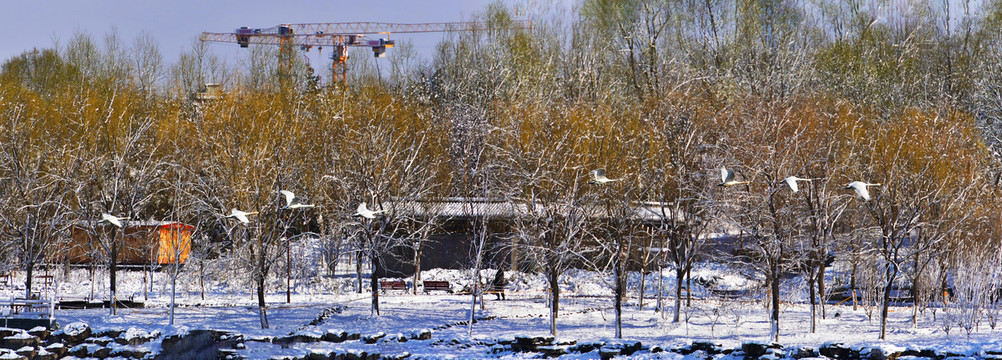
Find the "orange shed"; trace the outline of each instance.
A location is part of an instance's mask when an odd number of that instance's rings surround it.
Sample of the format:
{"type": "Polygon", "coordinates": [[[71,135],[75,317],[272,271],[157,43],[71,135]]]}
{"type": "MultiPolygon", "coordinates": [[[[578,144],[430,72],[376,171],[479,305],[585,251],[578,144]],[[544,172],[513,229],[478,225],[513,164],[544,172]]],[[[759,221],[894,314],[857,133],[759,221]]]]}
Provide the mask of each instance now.
{"type": "Polygon", "coordinates": [[[94,228],[90,228],[88,224],[79,223],[71,227],[71,238],[61,247],[62,253],[57,255],[57,261],[67,260],[71,263],[78,264],[90,263],[96,259],[100,261],[109,255],[107,240],[113,235],[119,246],[118,263],[139,265],[148,264],[166,264],[173,263],[176,255],[178,260],[184,264],[190,255],[193,226],[176,222],[127,221],[122,230],[106,224],[99,224],[94,228]]]}

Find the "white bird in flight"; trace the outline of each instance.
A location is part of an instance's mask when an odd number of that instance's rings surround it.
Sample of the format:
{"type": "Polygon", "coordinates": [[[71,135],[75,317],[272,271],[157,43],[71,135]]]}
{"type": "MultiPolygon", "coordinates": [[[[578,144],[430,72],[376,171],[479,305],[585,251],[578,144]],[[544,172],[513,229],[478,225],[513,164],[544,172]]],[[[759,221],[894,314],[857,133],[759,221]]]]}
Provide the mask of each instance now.
{"type": "Polygon", "coordinates": [[[234,208],[231,211],[230,215],[224,217],[231,218],[235,218],[242,223],[247,224],[249,223],[248,215],[258,214],[258,212],[246,212],[238,210],[234,208]]]}
{"type": "Polygon", "coordinates": [[[356,213],[352,216],[361,216],[370,219],[374,219],[376,214],[386,213],[388,210],[380,210],[374,211],[367,208],[367,202],[363,202],[358,205],[356,213]]]}
{"type": "Polygon", "coordinates": [[[611,179],[606,177],[606,172],[604,168],[600,168],[591,171],[592,179],[588,181],[591,184],[599,184],[599,185],[614,181],[618,181],[622,179],[611,179]]]}
{"type": "Polygon", "coordinates": [[[751,183],[748,181],[735,181],[735,174],[733,170],[730,170],[725,167],[720,168],[722,182],[717,186],[724,186],[728,187],[742,184],[746,184],[751,183]]]}
{"type": "Polygon", "coordinates": [[[288,209],[311,208],[316,205],[308,204],[303,204],[299,198],[295,196],[295,194],[290,191],[284,190],[280,190],[280,193],[284,195],[287,205],[281,209],[288,209]]]}
{"type": "Polygon", "coordinates": [[[117,217],[106,213],[102,213],[101,217],[103,218],[98,222],[106,222],[120,228],[123,226],[121,222],[121,220],[127,220],[130,218],[126,217],[117,217]]]}
{"type": "Polygon", "coordinates": [[[859,181],[853,181],[846,185],[843,189],[854,189],[858,197],[866,201],[870,201],[870,195],[867,186],[880,186],[880,183],[866,183],[859,181]]]}
{"type": "Polygon", "coordinates": [[[814,179],[806,178],[801,178],[794,176],[789,176],[781,181],[794,193],[798,193],[799,189],[797,181],[811,181],[814,179]]]}

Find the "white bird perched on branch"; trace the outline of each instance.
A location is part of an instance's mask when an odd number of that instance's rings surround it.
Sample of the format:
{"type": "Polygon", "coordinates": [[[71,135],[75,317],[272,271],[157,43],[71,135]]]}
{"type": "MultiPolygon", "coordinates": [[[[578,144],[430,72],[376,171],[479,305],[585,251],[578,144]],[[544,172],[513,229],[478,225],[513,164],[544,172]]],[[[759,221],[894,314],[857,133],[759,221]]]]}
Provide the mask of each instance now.
{"type": "Polygon", "coordinates": [[[374,211],[367,208],[367,202],[362,202],[358,205],[356,213],[352,216],[359,216],[370,219],[374,219],[376,215],[388,212],[386,210],[380,210],[374,211]]]}
{"type": "Polygon", "coordinates": [[[611,179],[606,177],[606,172],[604,168],[600,168],[591,171],[592,179],[587,183],[592,184],[597,184],[601,185],[609,182],[618,181],[622,179],[611,179]]]}
{"type": "Polygon", "coordinates": [[[853,181],[846,185],[843,189],[854,189],[858,197],[866,201],[870,201],[870,195],[867,186],[880,186],[880,183],[866,183],[859,181],[853,181]]]}
{"type": "Polygon", "coordinates": [[[721,175],[722,182],[717,186],[724,186],[728,187],[743,184],[747,184],[751,182],[747,181],[735,181],[735,174],[733,170],[730,170],[725,167],[721,167],[720,171],[721,175]]]}
{"type": "Polygon", "coordinates": [[[234,208],[231,211],[230,215],[224,216],[227,218],[234,218],[241,222],[241,223],[248,224],[249,220],[247,216],[250,215],[258,214],[258,212],[246,212],[238,210],[234,208]]]}
{"type": "Polygon", "coordinates": [[[101,217],[103,218],[98,222],[106,222],[120,228],[123,226],[121,222],[121,220],[127,220],[130,218],[126,217],[117,217],[106,213],[102,213],[101,217]]]}
{"type": "Polygon", "coordinates": [[[781,181],[794,193],[798,193],[799,189],[797,181],[811,181],[814,179],[806,178],[801,178],[794,176],[789,176],[781,181]]]}
{"type": "Polygon", "coordinates": [[[284,195],[287,205],[281,209],[288,209],[311,208],[316,205],[308,204],[303,204],[299,198],[295,196],[295,194],[290,191],[284,190],[280,190],[280,193],[284,195]]]}

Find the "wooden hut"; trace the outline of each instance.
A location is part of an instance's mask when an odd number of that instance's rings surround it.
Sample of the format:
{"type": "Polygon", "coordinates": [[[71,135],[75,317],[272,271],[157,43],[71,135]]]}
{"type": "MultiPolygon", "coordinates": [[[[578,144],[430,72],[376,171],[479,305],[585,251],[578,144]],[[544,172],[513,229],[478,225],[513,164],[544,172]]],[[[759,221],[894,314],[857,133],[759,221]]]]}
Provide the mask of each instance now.
{"type": "Polygon", "coordinates": [[[118,245],[118,263],[127,265],[162,264],[171,264],[176,259],[183,263],[188,259],[191,247],[190,243],[193,226],[177,222],[127,221],[122,229],[106,224],[98,224],[92,228],[89,224],[79,223],[72,226],[70,239],[60,247],[61,254],[57,255],[58,261],[68,261],[74,264],[84,264],[96,261],[105,262],[110,253],[108,246],[113,238],[118,245]]]}

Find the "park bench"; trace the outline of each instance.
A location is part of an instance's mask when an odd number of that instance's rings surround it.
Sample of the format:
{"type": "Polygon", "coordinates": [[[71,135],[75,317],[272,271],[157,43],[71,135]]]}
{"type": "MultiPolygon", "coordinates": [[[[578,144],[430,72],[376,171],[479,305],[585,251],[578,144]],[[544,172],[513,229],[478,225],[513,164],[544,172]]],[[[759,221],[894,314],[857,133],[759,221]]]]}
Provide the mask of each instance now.
{"type": "Polygon", "coordinates": [[[450,283],[447,281],[431,281],[425,280],[427,281],[423,281],[424,292],[437,291],[446,291],[452,294],[452,289],[450,283]]]}
{"type": "Polygon", "coordinates": [[[15,298],[10,300],[9,311],[3,315],[25,318],[49,318],[52,313],[52,305],[51,301],[43,299],[33,299],[15,298]]]}
{"type": "Polygon", "coordinates": [[[380,280],[380,289],[384,292],[391,290],[398,290],[405,291],[408,289],[407,285],[404,281],[400,280],[380,280]]]}
{"type": "Polygon", "coordinates": [[[13,298],[8,302],[0,302],[0,326],[26,329],[30,329],[36,326],[44,326],[51,329],[54,327],[54,315],[53,301],[46,299],[37,299],[13,298]]]}
{"type": "Polygon", "coordinates": [[[1,272],[0,273],[0,285],[7,287],[12,285],[12,281],[13,277],[11,272],[5,271],[1,272]]]}

